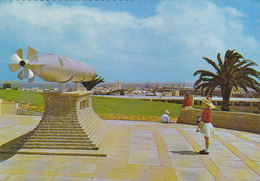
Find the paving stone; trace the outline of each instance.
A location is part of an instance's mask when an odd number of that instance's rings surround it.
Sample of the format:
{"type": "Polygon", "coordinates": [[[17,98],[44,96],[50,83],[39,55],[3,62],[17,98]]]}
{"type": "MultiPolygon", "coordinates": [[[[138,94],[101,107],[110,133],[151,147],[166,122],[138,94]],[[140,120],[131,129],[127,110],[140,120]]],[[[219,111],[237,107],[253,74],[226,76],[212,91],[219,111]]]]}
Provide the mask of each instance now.
{"type": "Polygon", "coordinates": [[[253,171],[250,169],[241,169],[236,167],[234,168],[227,167],[225,168],[221,168],[221,170],[223,173],[228,179],[229,180],[240,180],[238,179],[243,180],[260,180],[259,175],[258,175],[253,171]]]}
{"type": "Polygon", "coordinates": [[[182,181],[201,180],[213,181],[215,180],[212,176],[208,171],[206,168],[192,168],[192,169],[185,167],[182,168],[178,168],[176,169],[177,173],[178,179],[182,181]]]}
{"type": "Polygon", "coordinates": [[[153,134],[151,130],[133,130],[132,132],[130,148],[128,164],[146,165],[159,165],[161,164],[158,153],[153,134]]]}
{"type": "Polygon", "coordinates": [[[93,178],[93,180],[91,181],[132,181],[128,179],[122,179],[108,178],[93,178]]]}

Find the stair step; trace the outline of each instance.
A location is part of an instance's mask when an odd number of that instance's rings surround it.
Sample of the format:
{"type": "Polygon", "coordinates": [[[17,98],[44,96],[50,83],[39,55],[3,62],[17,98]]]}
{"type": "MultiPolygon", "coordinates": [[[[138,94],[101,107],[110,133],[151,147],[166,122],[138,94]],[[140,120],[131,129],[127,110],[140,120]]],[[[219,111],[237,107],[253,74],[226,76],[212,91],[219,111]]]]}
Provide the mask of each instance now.
{"type": "Polygon", "coordinates": [[[52,117],[48,116],[49,117],[44,117],[43,116],[42,121],[48,120],[52,120],[65,121],[77,121],[78,119],[78,117],[77,116],[69,117],[58,117],[60,116],[56,117],[52,117]]]}
{"type": "MultiPolygon", "coordinates": [[[[91,139],[82,139],[84,140],[80,139],[82,140],[78,139],[31,139],[31,138],[26,141],[28,142],[42,142],[47,143],[52,142],[67,143],[91,143],[93,142],[89,140],[91,139]]],[[[23,142],[22,140],[21,142],[23,142]]]]}
{"type": "Polygon", "coordinates": [[[37,146],[24,146],[21,148],[26,149],[69,149],[84,150],[98,150],[98,147],[94,146],[42,146],[44,145],[40,146],[39,145],[37,146]]]}
{"type": "Polygon", "coordinates": [[[60,137],[60,136],[69,137],[73,137],[71,136],[78,137],[88,137],[88,135],[84,133],[85,134],[81,133],[82,134],[78,133],[40,133],[36,132],[35,134],[34,132],[34,136],[47,137],[51,136],[55,136],[60,137]]]}
{"type": "Polygon", "coordinates": [[[86,133],[82,130],[42,130],[36,129],[38,130],[34,130],[33,133],[37,134],[38,133],[46,133],[61,134],[84,134],[86,133]]]}
{"type": "Polygon", "coordinates": [[[44,120],[39,123],[42,124],[59,124],[57,125],[61,124],[59,125],[63,124],[66,125],[67,124],[71,124],[78,125],[78,120],[69,120],[65,121],[53,119],[54,120],[44,120]]]}
{"type": "Polygon", "coordinates": [[[37,145],[42,146],[96,146],[95,144],[91,143],[74,143],[58,142],[27,142],[23,145],[26,146],[39,146],[37,145]]]}
{"type": "Polygon", "coordinates": [[[49,136],[36,136],[32,135],[34,136],[29,137],[29,139],[35,139],[46,140],[50,139],[61,140],[65,139],[66,140],[89,140],[89,137],[87,136],[78,136],[80,137],[76,136],[65,137],[49,136]]]}
{"type": "Polygon", "coordinates": [[[44,124],[42,123],[37,126],[37,127],[52,128],[78,128],[82,127],[78,124],[44,124]]]}
{"type": "Polygon", "coordinates": [[[60,127],[59,128],[47,127],[37,127],[33,130],[38,131],[36,130],[47,131],[85,131],[83,129],[78,127],[66,128],[62,127],[64,128],[60,127]]]}

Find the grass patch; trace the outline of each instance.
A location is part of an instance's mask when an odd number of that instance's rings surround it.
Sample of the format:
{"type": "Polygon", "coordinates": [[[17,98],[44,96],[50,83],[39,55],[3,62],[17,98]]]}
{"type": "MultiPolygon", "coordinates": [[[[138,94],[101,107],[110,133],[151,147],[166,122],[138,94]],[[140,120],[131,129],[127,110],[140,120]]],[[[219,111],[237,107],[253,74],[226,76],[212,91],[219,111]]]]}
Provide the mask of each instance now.
{"type": "Polygon", "coordinates": [[[29,104],[29,103],[38,106],[44,106],[44,101],[43,97],[40,92],[28,91],[16,90],[8,89],[10,90],[2,89],[0,91],[0,98],[3,99],[10,101],[16,101],[14,102],[29,104]]]}
{"type": "Polygon", "coordinates": [[[127,120],[131,120],[154,121],[160,121],[160,117],[164,112],[167,108],[170,112],[170,116],[172,119],[178,117],[180,110],[182,106],[181,104],[170,103],[162,102],[148,101],[132,99],[118,98],[105,97],[93,96],[92,99],[93,107],[95,111],[100,117],[105,119],[109,119],[113,116],[117,119],[127,120]]]}
{"type": "MultiPolygon", "coordinates": [[[[170,103],[162,102],[148,101],[132,99],[118,98],[106,97],[96,96],[92,96],[92,104],[95,111],[101,118],[106,119],[132,120],[149,121],[160,121],[160,117],[164,112],[167,108],[170,112],[170,118],[172,119],[177,118],[180,112],[181,104],[170,103]]],[[[27,91],[17,90],[11,90],[0,89],[0,98],[5,100],[19,102],[19,108],[37,112],[43,112],[44,108],[44,101],[43,97],[40,92],[27,91]]]]}

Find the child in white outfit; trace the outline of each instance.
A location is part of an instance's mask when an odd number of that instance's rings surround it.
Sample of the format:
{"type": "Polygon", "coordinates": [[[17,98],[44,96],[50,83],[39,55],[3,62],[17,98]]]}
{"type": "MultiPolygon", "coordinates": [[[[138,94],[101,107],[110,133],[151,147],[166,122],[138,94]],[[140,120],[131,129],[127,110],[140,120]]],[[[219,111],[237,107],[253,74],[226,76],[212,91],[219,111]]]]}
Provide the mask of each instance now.
{"type": "Polygon", "coordinates": [[[211,113],[210,109],[215,108],[215,107],[210,100],[210,99],[208,96],[207,98],[202,100],[202,106],[204,109],[201,119],[201,120],[197,129],[196,132],[200,132],[199,131],[203,134],[204,134],[205,142],[205,149],[199,152],[199,154],[209,154],[209,140],[211,136],[215,134],[215,130],[212,124],[211,123],[211,113]]]}

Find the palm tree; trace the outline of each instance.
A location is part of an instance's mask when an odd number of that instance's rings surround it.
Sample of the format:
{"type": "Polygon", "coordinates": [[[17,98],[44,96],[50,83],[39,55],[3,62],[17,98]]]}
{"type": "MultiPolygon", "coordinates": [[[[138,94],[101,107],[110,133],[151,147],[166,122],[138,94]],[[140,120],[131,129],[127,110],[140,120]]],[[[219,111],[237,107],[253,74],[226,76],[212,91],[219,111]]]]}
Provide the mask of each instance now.
{"type": "Polygon", "coordinates": [[[96,78],[95,77],[92,81],[84,82],[80,83],[88,90],[91,90],[93,88],[98,84],[102,82],[104,82],[104,77],[103,79],[101,75],[100,77],[96,78]]]}
{"type": "Polygon", "coordinates": [[[195,91],[201,89],[201,94],[205,89],[205,94],[212,96],[213,92],[215,88],[220,87],[222,95],[223,101],[222,105],[221,110],[225,111],[229,111],[229,102],[230,96],[232,89],[239,90],[237,89],[241,88],[247,93],[249,92],[248,88],[252,88],[259,93],[260,91],[260,87],[259,89],[260,84],[254,77],[259,80],[260,76],[260,72],[250,67],[252,66],[256,66],[256,63],[248,59],[244,59],[242,55],[237,52],[234,52],[234,50],[227,50],[225,54],[224,61],[223,63],[219,52],[217,56],[218,64],[217,66],[216,62],[206,57],[203,57],[209,64],[213,66],[216,71],[216,73],[206,70],[197,70],[193,76],[200,75],[199,79],[194,84],[195,91]]]}

